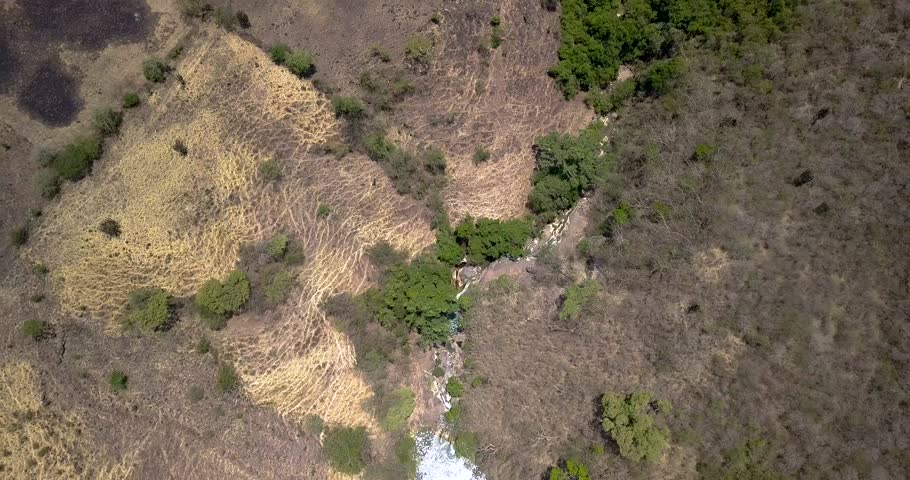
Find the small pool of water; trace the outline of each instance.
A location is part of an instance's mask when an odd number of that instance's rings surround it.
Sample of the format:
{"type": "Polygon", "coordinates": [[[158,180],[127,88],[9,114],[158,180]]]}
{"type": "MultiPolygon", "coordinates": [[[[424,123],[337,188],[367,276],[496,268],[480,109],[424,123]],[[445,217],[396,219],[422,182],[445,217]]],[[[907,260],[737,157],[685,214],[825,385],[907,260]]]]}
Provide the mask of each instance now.
{"type": "Polygon", "coordinates": [[[418,454],[417,480],[486,480],[476,467],[468,461],[456,456],[452,444],[434,433],[429,431],[417,433],[416,439],[418,454]]]}

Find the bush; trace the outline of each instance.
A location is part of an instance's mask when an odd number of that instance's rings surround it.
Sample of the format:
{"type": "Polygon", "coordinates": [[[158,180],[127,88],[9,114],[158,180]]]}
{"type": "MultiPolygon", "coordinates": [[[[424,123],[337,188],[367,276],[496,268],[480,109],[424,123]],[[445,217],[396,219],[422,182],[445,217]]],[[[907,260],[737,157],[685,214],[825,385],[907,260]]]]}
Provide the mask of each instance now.
{"type": "Polygon", "coordinates": [[[56,172],[49,170],[42,170],[36,178],[36,190],[40,193],[43,198],[50,199],[55,197],[59,194],[61,186],[61,181],[60,177],[56,172]]]}
{"type": "Polygon", "coordinates": [[[284,60],[284,64],[290,72],[300,77],[307,77],[311,75],[315,72],[315,67],[313,55],[306,51],[301,50],[296,52],[290,53],[284,60]]]}
{"type": "Polygon", "coordinates": [[[656,62],[643,74],[639,88],[649,95],[656,96],[664,95],[670,91],[676,79],[681,71],[681,61],[677,59],[671,59],[656,62]]]}
{"type": "Polygon", "coordinates": [[[215,10],[215,24],[221,27],[228,31],[233,31],[236,27],[238,22],[238,18],[231,8],[227,7],[217,7],[215,10]]]}
{"type": "Polygon", "coordinates": [[[170,71],[170,67],[157,58],[149,58],[143,64],[143,73],[146,80],[155,83],[165,82],[167,73],[170,71]]]}
{"type": "Polygon", "coordinates": [[[569,287],[566,291],[563,302],[558,315],[560,320],[566,321],[569,320],[573,321],[577,319],[582,310],[590,301],[594,299],[600,290],[600,285],[594,280],[588,280],[579,284],[569,287]]]}
{"type": "Polygon", "coordinates": [[[370,55],[377,58],[384,63],[387,63],[391,61],[391,55],[386,49],[379,45],[373,45],[370,49],[370,55]]]}
{"type": "Polygon", "coordinates": [[[491,154],[488,150],[483,147],[478,147],[475,151],[472,158],[475,165],[479,164],[484,163],[490,159],[491,154]]]}
{"type": "Polygon", "coordinates": [[[178,11],[183,15],[187,17],[202,18],[212,10],[212,6],[204,0],[177,0],[178,11]]]}
{"type": "Polygon", "coordinates": [[[713,145],[705,143],[700,143],[702,144],[697,145],[696,149],[692,156],[693,160],[702,162],[706,162],[712,159],[718,149],[713,145]]]}
{"type": "Polygon", "coordinates": [[[479,446],[479,442],[477,436],[472,432],[461,432],[456,437],[453,445],[456,456],[467,459],[473,462],[475,458],[476,452],[479,446]]]}
{"type": "Polygon", "coordinates": [[[381,417],[380,424],[385,431],[399,431],[405,429],[408,421],[416,406],[416,396],[409,388],[401,388],[393,391],[383,400],[384,406],[384,412],[381,417]]]}
{"type": "Polygon", "coordinates": [[[563,466],[551,468],[548,480],[592,480],[588,469],[582,462],[572,459],[568,459],[563,466]]]}
{"type": "Polygon", "coordinates": [[[361,472],[366,466],[366,455],[369,450],[369,441],[365,427],[337,427],[326,430],[323,442],[323,447],[329,459],[331,467],[340,473],[351,475],[355,475],[361,472]]]}
{"type": "Polygon", "coordinates": [[[523,255],[525,244],[532,234],[530,222],[523,220],[515,220],[503,221],[483,218],[475,220],[469,216],[456,228],[454,233],[456,241],[464,249],[469,263],[477,265],[485,265],[490,262],[503,257],[517,258],[523,255]]]}
{"type": "Polygon", "coordinates": [[[393,268],[384,286],[379,290],[374,289],[368,292],[369,304],[379,322],[384,326],[393,330],[401,325],[420,334],[426,342],[437,344],[445,342],[451,333],[451,319],[458,310],[458,305],[455,297],[457,293],[451,282],[451,272],[448,266],[439,262],[430,260],[419,260],[409,265],[393,268]]]}
{"type": "Polygon", "coordinates": [[[119,237],[121,233],[121,228],[119,224],[116,220],[110,219],[105,219],[99,226],[99,230],[110,237],[119,237]]]}
{"type": "Polygon", "coordinates": [[[460,398],[464,393],[464,386],[460,380],[455,377],[450,377],[446,385],[446,391],[451,397],[456,398],[460,398]]]}
{"type": "Polygon", "coordinates": [[[669,432],[665,427],[658,426],[655,422],[655,418],[658,411],[652,403],[652,395],[647,392],[637,392],[624,396],[609,394],[604,394],[602,398],[603,413],[602,424],[604,431],[610,435],[619,447],[620,455],[635,462],[643,460],[652,462],[658,459],[668,440],[669,432]]]}
{"type": "Polygon", "coordinates": [[[365,72],[360,77],[360,86],[367,94],[365,98],[366,102],[379,110],[390,110],[394,103],[401,101],[403,98],[414,91],[414,87],[401,71],[393,68],[386,68],[365,72]]]}
{"type": "Polygon", "coordinates": [[[179,44],[175,46],[167,53],[167,58],[171,60],[176,60],[183,53],[184,47],[179,44]]]}
{"type": "Polygon", "coordinates": [[[332,210],[330,206],[326,204],[321,204],[318,206],[317,213],[317,217],[320,219],[325,219],[331,214],[332,210]]]}
{"type": "Polygon", "coordinates": [[[458,425],[462,419],[464,414],[465,409],[462,403],[458,403],[454,405],[446,412],[445,411],[444,418],[446,422],[452,425],[458,425]]]}
{"type": "Polygon", "coordinates": [[[225,363],[220,366],[217,376],[216,383],[219,390],[224,393],[230,392],[236,389],[239,383],[239,378],[234,367],[230,363],[225,363]]]}
{"type": "Polygon", "coordinates": [[[84,137],[80,137],[66,147],[52,158],[49,165],[59,176],[66,180],[75,181],[80,179],[90,173],[93,163],[100,158],[103,152],[102,145],[100,137],[94,136],[88,136],[84,137]]]}
{"type": "Polygon", "coordinates": [[[122,99],[122,107],[127,109],[132,108],[139,106],[141,102],[140,98],[137,93],[133,92],[129,92],[124,95],[122,99]]]}
{"type": "Polygon", "coordinates": [[[281,164],[275,160],[265,160],[258,166],[259,173],[266,182],[273,182],[279,180],[282,176],[282,171],[281,164]]]}
{"type": "Polygon", "coordinates": [[[533,180],[533,187],[528,199],[528,206],[542,222],[550,222],[555,218],[557,213],[571,208],[584,193],[592,188],[605,173],[611,162],[601,154],[602,128],[595,124],[585,129],[577,137],[553,132],[536,140],[534,147],[536,168],[533,180]]]}
{"type": "Polygon", "coordinates": [[[128,385],[128,376],[123,372],[118,370],[114,370],[109,376],[108,380],[110,388],[115,392],[121,392],[126,390],[128,385]]]}
{"type": "Polygon", "coordinates": [[[248,276],[243,272],[235,270],[228,275],[223,283],[215,279],[207,281],[196,295],[195,301],[204,317],[212,320],[209,324],[214,330],[223,327],[225,319],[240,310],[250,297],[251,290],[248,276]]]}
{"type": "Polygon", "coordinates": [[[278,305],[284,303],[287,299],[295,283],[294,277],[284,268],[279,268],[269,272],[265,276],[264,294],[268,302],[273,305],[278,305]]]}
{"type": "Polygon", "coordinates": [[[185,143],[182,139],[176,139],[173,145],[172,144],[172,149],[180,155],[185,157],[188,153],[188,149],[185,143]]]}
{"type": "Polygon", "coordinates": [[[403,150],[395,143],[386,139],[383,134],[371,134],[366,138],[364,143],[368,156],[379,163],[399,194],[409,194],[415,198],[422,199],[440,187],[445,178],[444,174],[446,163],[441,151],[432,147],[425,150],[421,159],[403,150]]]}
{"type": "Polygon", "coordinates": [[[384,278],[392,268],[399,266],[404,265],[408,257],[406,253],[396,249],[386,241],[379,241],[368,248],[366,252],[367,257],[371,263],[380,273],[380,277],[384,278]]]}
{"type": "Polygon", "coordinates": [[[450,266],[456,266],[462,263],[465,258],[465,250],[463,246],[458,243],[454,235],[450,230],[441,228],[437,231],[435,249],[436,258],[450,266]]]}
{"type": "Polygon", "coordinates": [[[103,137],[112,136],[116,135],[119,131],[123,117],[121,112],[113,110],[112,108],[103,108],[96,111],[94,117],[94,126],[99,135],[103,137]]]}
{"type": "Polygon", "coordinates": [[[428,64],[431,59],[433,48],[433,41],[430,39],[422,35],[418,35],[410,38],[407,43],[405,50],[405,55],[407,59],[416,63],[424,64],[428,64]]]}
{"type": "Polygon", "coordinates": [[[29,238],[29,232],[27,226],[23,226],[18,228],[13,229],[10,233],[10,244],[16,247],[20,247],[26,244],[29,238]]]}
{"type": "Polygon", "coordinates": [[[197,343],[195,347],[195,352],[199,354],[205,354],[210,352],[211,348],[211,344],[208,339],[203,337],[197,343]]]}
{"type": "Polygon", "coordinates": [[[289,47],[283,44],[276,44],[270,48],[270,56],[273,62],[278,65],[284,65],[287,59],[290,55],[291,51],[289,47]]]}
{"type": "Polygon", "coordinates": [[[288,236],[284,234],[278,234],[271,239],[266,246],[266,251],[273,260],[280,260],[287,254],[290,240],[288,236]]]}
{"type": "Polygon", "coordinates": [[[22,334],[36,341],[40,340],[48,336],[50,331],[48,323],[42,320],[27,320],[23,322],[20,328],[22,334]]]}
{"type": "Polygon", "coordinates": [[[358,118],[364,115],[365,108],[362,102],[358,99],[354,97],[342,96],[337,96],[332,98],[332,103],[335,114],[339,116],[343,116],[353,118],[358,118]]]}
{"type": "Polygon", "coordinates": [[[126,327],[148,331],[156,331],[166,329],[174,318],[175,311],[172,297],[165,290],[158,288],[147,288],[130,292],[128,313],[124,323],[126,327]]]}

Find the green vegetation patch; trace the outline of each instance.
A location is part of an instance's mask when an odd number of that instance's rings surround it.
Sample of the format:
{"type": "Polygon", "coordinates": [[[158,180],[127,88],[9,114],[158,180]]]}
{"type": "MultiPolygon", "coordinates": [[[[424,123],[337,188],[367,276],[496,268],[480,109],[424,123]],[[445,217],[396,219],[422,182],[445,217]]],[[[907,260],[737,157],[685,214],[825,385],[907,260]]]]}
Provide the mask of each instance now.
{"type": "Polygon", "coordinates": [[[147,288],[137,290],[130,293],[129,300],[128,314],[124,321],[125,327],[144,331],[156,331],[166,329],[174,318],[175,312],[172,296],[161,288],[147,288]]]}
{"type": "Polygon", "coordinates": [[[23,322],[20,328],[21,333],[30,339],[37,341],[47,337],[50,331],[50,328],[47,322],[42,320],[31,319],[23,322]]]}
{"type": "Polygon", "coordinates": [[[769,442],[761,438],[749,440],[733,450],[725,452],[723,456],[723,462],[719,465],[708,465],[702,464],[698,465],[698,470],[704,480],[785,480],[787,477],[774,471],[770,465],[775,456],[775,451],[769,442]]]}
{"type": "Polygon", "coordinates": [[[159,59],[155,58],[149,58],[143,64],[143,75],[149,82],[158,83],[165,82],[167,74],[170,70],[169,66],[159,59]]]}
{"type": "Polygon", "coordinates": [[[123,372],[119,370],[115,370],[108,376],[108,382],[110,387],[112,391],[117,392],[121,392],[126,390],[128,386],[128,376],[123,372]]]}
{"type": "Polygon", "coordinates": [[[90,173],[92,168],[93,163],[101,157],[103,150],[101,138],[97,136],[84,136],[78,138],[68,145],[59,152],[51,156],[49,163],[50,168],[60,177],[67,180],[74,181],[81,179],[90,173]]]}
{"type": "Polygon", "coordinates": [[[399,431],[405,429],[408,421],[416,406],[416,396],[409,388],[400,388],[389,393],[384,401],[384,412],[381,417],[380,424],[382,428],[388,431],[399,431]]]}
{"type": "Polygon", "coordinates": [[[127,109],[132,108],[139,106],[141,102],[140,98],[138,94],[134,92],[130,92],[123,95],[122,101],[122,107],[127,109]]]}
{"type": "Polygon", "coordinates": [[[233,365],[225,363],[220,366],[217,376],[216,382],[218,389],[222,392],[227,393],[236,389],[239,383],[239,378],[233,365]]]}
{"type": "Polygon", "coordinates": [[[122,123],[123,117],[122,112],[109,108],[103,108],[96,111],[94,117],[94,126],[99,135],[103,137],[113,136],[118,134],[122,123]]]}
{"type": "Polygon", "coordinates": [[[454,234],[456,242],[463,247],[469,263],[477,265],[485,265],[490,262],[503,257],[517,258],[523,255],[525,245],[532,233],[532,226],[530,222],[525,220],[516,220],[502,221],[493,219],[481,218],[476,220],[468,216],[455,230],[454,234]]]}
{"type": "MultiPolygon", "coordinates": [[[[610,435],[619,447],[620,455],[635,462],[643,460],[652,462],[657,460],[665,447],[669,438],[669,430],[665,427],[659,426],[656,422],[656,415],[662,411],[649,392],[636,392],[625,396],[613,394],[604,394],[602,398],[603,413],[602,424],[604,431],[610,435]]],[[[669,408],[668,404],[661,402],[665,409],[669,408]]]]}
{"type": "Polygon", "coordinates": [[[209,319],[209,326],[214,329],[222,328],[226,319],[238,311],[248,301],[251,291],[249,279],[244,272],[235,270],[229,274],[223,282],[213,279],[206,282],[196,295],[195,300],[196,304],[205,318],[209,319]]]}
{"type": "Polygon", "coordinates": [[[451,377],[447,382],[446,387],[446,391],[451,397],[455,398],[459,398],[463,396],[465,390],[464,385],[459,379],[455,377],[451,377]]]}
{"type": "Polygon", "coordinates": [[[586,465],[580,461],[573,459],[568,459],[560,466],[551,468],[548,478],[550,480],[590,480],[592,478],[586,465]]]}
{"type": "Polygon", "coordinates": [[[365,427],[336,427],[326,430],[323,442],[323,447],[332,468],[341,473],[355,475],[361,472],[366,467],[366,456],[369,450],[369,441],[365,427]]]}

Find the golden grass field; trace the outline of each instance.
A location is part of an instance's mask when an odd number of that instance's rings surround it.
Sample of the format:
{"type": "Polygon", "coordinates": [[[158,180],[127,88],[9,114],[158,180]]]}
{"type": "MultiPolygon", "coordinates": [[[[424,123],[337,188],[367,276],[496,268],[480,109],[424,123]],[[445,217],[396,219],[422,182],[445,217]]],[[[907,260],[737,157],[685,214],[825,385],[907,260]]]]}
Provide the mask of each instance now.
{"type": "Polygon", "coordinates": [[[307,256],[293,301],[277,310],[277,320],[264,324],[247,313],[242,321],[256,328],[229,327],[216,337],[235,361],[249,396],[295,420],[316,413],[330,423],[375,425],[361,405],[372,393],[354,368],[354,355],[349,341],[328,324],[319,308],[322,299],[340,291],[357,291],[366,287],[364,248],[381,239],[412,253],[432,243],[433,237],[416,204],[396,194],[378,166],[359,154],[339,160],[321,153],[320,145],[338,135],[338,126],[327,99],[307,83],[278,67],[257,47],[233,35],[212,29],[203,32],[175,67],[187,85],[171,80],[147,100],[145,121],[127,121],[119,139],[113,142],[92,176],[68,187],[60,201],[51,205],[23,256],[51,267],[53,288],[65,312],[84,313],[107,321],[113,334],[130,290],[158,285],[178,296],[190,296],[209,278],[222,276],[237,265],[241,245],[262,242],[283,231],[301,243],[307,256]],[[269,185],[258,175],[258,166],[269,159],[283,163],[283,180],[269,185]],[[99,223],[111,217],[121,224],[122,236],[110,240],[96,229],[99,223]],[[184,158],[171,148],[177,138],[184,140],[189,152],[184,158]],[[315,213],[321,203],[332,207],[331,217],[320,220],[315,213]]]}

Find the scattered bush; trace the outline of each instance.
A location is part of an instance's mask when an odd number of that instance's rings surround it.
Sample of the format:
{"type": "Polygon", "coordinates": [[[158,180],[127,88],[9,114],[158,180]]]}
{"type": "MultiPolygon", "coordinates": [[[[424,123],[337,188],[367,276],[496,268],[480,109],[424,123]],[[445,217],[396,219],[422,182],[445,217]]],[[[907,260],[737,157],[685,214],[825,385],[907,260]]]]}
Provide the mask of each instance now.
{"type": "Polygon", "coordinates": [[[128,328],[137,329],[145,331],[156,331],[168,328],[175,315],[175,310],[172,297],[165,291],[159,288],[147,288],[130,292],[128,314],[123,324],[128,328]]]}
{"type": "Polygon", "coordinates": [[[248,15],[243,11],[237,11],[236,16],[236,20],[238,25],[243,29],[248,29],[252,26],[248,15]]]}
{"type": "Polygon", "coordinates": [[[700,143],[696,148],[692,156],[693,160],[702,162],[706,162],[712,159],[718,149],[713,145],[705,143],[700,143]]]}
{"type": "Polygon", "coordinates": [[[210,352],[211,348],[211,344],[208,339],[203,337],[197,343],[194,349],[196,353],[201,354],[205,354],[210,352]]]}
{"type": "Polygon", "coordinates": [[[280,260],[287,254],[290,240],[288,236],[284,234],[278,234],[271,239],[266,246],[266,251],[273,260],[280,260]]]}
{"type": "Polygon", "coordinates": [[[167,58],[171,60],[176,60],[182,53],[184,49],[185,48],[181,45],[179,44],[175,46],[167,53],[167,58]]]}
{"type": "Polygon", "coordinates": [[[433,50],[433,41],[425,36],[421,35],[417,35],[408,40],[405,50],[405,55],[408,60],[416,63],[425,65],[429,63],[431,59],[433,50]]]}
{"type": "Polygon", "coordinates": [[[188,153],[188,149],[185,143],[182,139],[176,139],[173,145],[172,144],[172,149],[180,155],[185,157],[188,153]]]}
{"type": "Polygon", "coordinates": [[[454,233],[456,242],[463,248],[469,263],[477,265],[485,265],[490,262],[503,257],[517,258],[523,255],[525,244],[531,235],[532,231],[530,222],[523,220],[513,220],[505,221],[483,218],[475,220],[469,216],[456,228],[454,233]]]}
{"type": "Polygon", "coordinates": [[[123,372],[119,370],[114,370],[109,376],[108,381],[110,388],[115,392],[121,392],[126,390],[128,385],[128,376],[123,372]]]}
{"type": "Polygon", "coordinates": [[[236,27],[238,22],[238,18],[237,16],[230,7],[217,7],[214,12],[215,24],[228,31],[233,31],[236,27]]]}
{"type": "Polygon", "coordinates": [[[340,473],[351,475],[355,475],[361,472],[366,466],[366,455],[369,450],[369,441],[365,427],[337,427],[328,429],[325,433],[323,447],[329,459],[331,467],[340,473]]]}
{"type": "Polygon", "coordinates": [[[488,150],[483,147],[478,147],[475,151],[472,158],[475,165],[487,162],[491,156],[491,154],[488,150]]]}
{"type": "Polygon", "coordinates": [[[196,295],[195,301],[204,317],[208,319],[209,326],[215,330],[224,326],[224,321],[231,315],[237,312],[249,299],[251,291],[249,279],[245,273],[235,270],[228,275],[224,282],[213,279],[206,282],[196,295]]]}
{"type": "Polygon", "coordinates": [[[121,228],[119,224],[116,220],[110,219],[105,219],[99,226],[99,230],[110,237],[119,237],[121,233],[121,228]]]}
{"type": "Polygon", "coordinates": [[[328,217],[332,212],[332,210],[330,206],[326,204],[321,204],[318,206],[317,213],[317,217],[320,219],[324,219],[328,217]]]}
{"type": "Polygon", "coordinates": [[[118,133],[123,119],[122,113],[111,108],[103,108],[96,111],[94,117],[94,126],[99,135],[103,137],[113,136],[118,133]]]}
{"type": "Polygon", "coordinates": [[[60,177],[67,180],[74,181],[78,180],[90,173],[93,163],[100,158],[103,152],[101,138],[96,136],[86,136],[78,138],[58,153],[52,157],[49,165],[57,174],[60,177]]]}
{"type": "Polygon", "coordinates": [[[416,396],[409,388],[401,388],[393,391],[383,401],[384,412],[381,417],[380,424],[385,431],[399,431],[407,428],[407,422],[416,407],[416,396]]]}
{"type": "Polygon", "coordinates": [[[235,390],[239,382],[239,378],[234,367],[230,363],[225,363],[220,366],[217,376],[216,383],[219,390],[224,393],[227,393],[235,390]]]}
{"type": "Polygon", "coordinates": [[[127,109],[132,108],[139,106],[141,102],[140,98],[137,93],[133,92],[129,92],[124,95],[122,99],[122,107],[127,109]]]}
{"type": "Polygon", "coordinates": [[[159,59],[155,58],[149,58],[143,64],[143,73],[146,80],[155,83],[165,82],[167,73],[170,71],[170,67],[159,59]]]}
{"type": "Polygon", "coordinates": [[[437,344],[445,342],[451,333],[451,317],[459,310],[455,297],[457,293],[451,283],[451,272],[448,266],[433,260],[422,259],[405,266],[393,268],[386,282],[380,290],[372,289],[367,292],[368,302],[376,317],[382,325],[393,330],[401,325],[419,333],[426,342],[437,344]]]}
{"type": "Polygon", "coordinates": [[[585,129],[577,136],[552,133],[538,139],[534,145],[536,168],[533,180],[533,187],[528,199],[528,206],[538,217],[541,222],[549,222],[556,218],[557,213],[571,208],[584,193],[592,188],[595,184],[606,172],[611,162],[601,152],[602,129],[595,124],[585,129]]]}
{"type": "Polygon", "coordinates": [[[283,44],[276,44],[270,48],[270,56],[273,62],[278,65],[284,65],[288,57],[292,53],[289,47],[283,44]]]}
{"type": "Polygon", "coordinates": [[[445,412],[444,417],[445,421],[451,425],[458,425],[463,417],[465,408],[464,408],[463,404],[459,402],[451,407],[448,411],[445,412]]]}
{"type": "Polygon", "coordinates": [[[306,51],[301,50],[296,52],[290,53],[284,60],[284,64],[290,72],[300,77],[307,77],[315,73],[315,67],[313,55],[306,51]]]}
{"type": "Polygon", "coordinates": [[[31,319],[23,322],[20,328],[22,334],[36,341],[40,340],[48,336],[50,329],[47,321],[31,319]]]}
{"type": "Polygon", "coordinates": [[[721,465],[698,464],[698,471],[704,480],[782,480],[789,478],[774,471],[771,465],[775,457],[775,451],[767,441],[762,439],[752,439],[736,448],[724,453],[721,465]]]}
{"type": "Polygon", "coordinates": [[[429,151],[429,158],[418,159],[413,155],[403,150],[396,144],[388,140],[381,134],[372,134],[365,139],[365,147],[370,158],[379,163],[399,194],[409,194],[415,198],[421,199],[440,186],[441,181],[445,178],[438,173],[445,168],[444,158],[440,159],[434,152],[429,151]]]}
{"type": "Polygon", "coordinates": [[[391,61],[391,55],[387,50],[382,47],[378,45],[373,45],[370,49],[370,55],[377,58],[384,63],[387,63],[391,61]]]}
{"type": "Polygon", "coordinates": [[[358,99],[354,97],[340,96],[332,97],[332,103],[335,114],[339,116],[343,116],[351,118],[360,118],[365,112],[365,108],[362,102],[358,99]]]}
{"type": "Polygon", "coordinates": [[[566,291],[562,305],[559,311],[559,319],[565,321],[572,321],[577,320],[582,310],[590,301],[594,299],[600,290],[600,285],[594,280],[588,280],[579,284],[569,287],[566,291]]]}
{"type": "Polygon", "coordinates": [[[604,431],[610,435],[619,447],[620,455],[635,462],[643,460],[652,462],[658,459],[668,440],[669,432],[666,428],[657,425],[655,419],[658,410],[651,394],[647,392],[637,392],[624,396],[613,394],[604,394],[602,398],[603,413],[602,424],[604,431]]]}
{"type": "Polygon", "coordinates": [[[40,193],[43,198],[50,199],[59,194],[61,186],[61,181],[60,177],[56,172],[49,170],[42,170],[36,178],[36,190],[40,193]]]}
{"type": "Polygon", "coordinates": [[[450,377],[446,385],[446,391],[451,397],[456,398],[463,396],[464,392],[464,386],[460,380],[455,377],[450,377]]]}
{"type": "Polygon", "coordinates": [[[456,437],[453,445],[456,456],[467,459],[473,462],[475,458],[476,452],[479,446],[479,441],[476,435],[472,432],[460,432],[456,437]]]}
{"type": "Polygon", "coordinates": [[[393,68],[384,68],[371,71],[365,72],[360,76],[360,86],[367,94],[365,98],[366,102],[379,110],[390,110],[392,106],[414,91],[414,87],[410,81],[406,78],[403,72],[393,68]]]}
{"type": "Polygon", "coordinates": [[[592,480],[588,469],[582,462],[572,459],[565,460],[564,466],[551,468],[548,480],[592,480]]]}
{"type": "Polygon", "coordinates": [[[269,182],[273,182],[279,180],[282,176],[282,169],[281,165],[278,161],[269,159],[264,161],[259,165],[258,170],[264,181],[269,182]]]}
{"type": "Polygon", "coordinates": [[[295,283],[294,277],[285,268],[278,268],[265,274],[264,293],[268,302],[273,305],[278,305],[284,303],[287,299],[295,283]]]}
{"type": "Polygon", "coordinates": [[[18,228],[13,229],[10,233],[10,244],[16,247],[20,247],[26,244],[29,238],[29,232],[27,226],[23,226],[18,228]]]}

